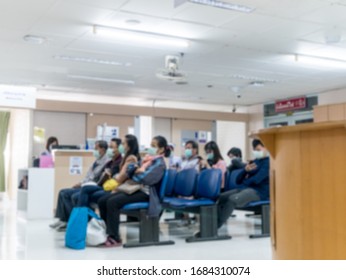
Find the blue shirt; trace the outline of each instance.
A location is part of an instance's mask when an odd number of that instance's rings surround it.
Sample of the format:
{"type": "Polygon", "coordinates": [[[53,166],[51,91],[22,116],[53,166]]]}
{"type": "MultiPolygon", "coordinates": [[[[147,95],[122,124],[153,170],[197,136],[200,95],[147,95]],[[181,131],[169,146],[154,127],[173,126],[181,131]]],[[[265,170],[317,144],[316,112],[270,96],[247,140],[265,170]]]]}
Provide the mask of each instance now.
{"type": "Polygon", "coordinates": [[[267,158],[257,159],[252,162],[256,164],[257,168],[248,172],[244,168],[240,175],[239,173],[239,178],[244,178],[241,182],[242,186],[245,188],[252,188],[257,192],[260,197],[261,200],[265,200],[269,199],[269,177],[270,161],[269,157],[265,157],[267,158]]]}

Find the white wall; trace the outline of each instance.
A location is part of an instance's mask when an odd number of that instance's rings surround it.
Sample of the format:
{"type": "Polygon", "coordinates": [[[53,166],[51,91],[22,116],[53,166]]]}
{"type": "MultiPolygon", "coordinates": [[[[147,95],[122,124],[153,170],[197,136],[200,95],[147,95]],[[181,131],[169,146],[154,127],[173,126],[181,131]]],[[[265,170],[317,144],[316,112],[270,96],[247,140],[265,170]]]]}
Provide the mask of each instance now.
{"type": "Polygon", "coordinates": [[[152,138],[153,137],[152,132],[153,122],[153,118],[150,116],[140,116],[139,119],[139,139],[138,139],[140,147],[150,147],[152,138]]]}
{"type": "Polygon", "coordinates": [[[249,132],[252,132],[257,131],[260,129],[264,128],[264,105],[262,104],[257,105],[249,106],[248,110],[249,116],[249,132]]]}
{"type": "Polygon", "coordinates": [[[10,198],[15,198],[17,193],[18,183],[18,169],[28,168],[29,164],[31,160],[31,151],[32,139],[33,135],[31,127],[32,127],[32,111],[24,109],[11,109],[11,115],[9,129],[10,136],[9,141],[10,145],[9,146],[10,155],[9,170],[7,189],[10,198]]]}
{"type": "MultiPolygon", "coordinates": [[[[38,90],[36,97],[37,99],[67,101],[84,102],[100,104],[107,100],[107,104],[127,105],[136,106],[146,106],[151,107],[153,104],[153,100],[149,99],[138,98],[128,97],[121,97],[105,95],[100,94],[96,95],[80,92],[55,91],[43,90],[38,90]]],[[[222,112],[232,112],[233,106],[231,105],[205,104],[193,102],[184,102],[172,101],[164,100],[166,101],[156,100],[155,103],[155,108],[165,108],[195,110],[211,111],[222,112]]],[[[247,106],[237,106],[237,113],[247,113],[247,106]]]]}
{"type": "MultiPolygon", "coordinates": [[[[38,111],[34,111],[33,125],[45,129],[45,136],[46,140],[51,136],[56,136],[58,139],[60,144],[74,145],[85,144],[86,136],[86,114],[80,113],[67,113],[38,111]]],[[[33,148],[33,155],[37,156],[45,150],[45,143],[43,144],[34,143],[33,148]]]]}
{"type": "MultiPolygon", "coordinates": [[[[248,110],[249,116],[248,130],[248,134],[250,134],[264,128],[264,106],[263,104],[259,104],[257,105],[249,106],[248,110]]],[[[247,155],[251,155],[252,146],[251,145],[252,140],[248,136],[247,138],[246,145],[247,155]]]]}
{"type": "Polygon", "coordinates": [[[161,136],[165,137],[168,142],[171,142],[172,136],[172,122],[170,118],[154,118],[153,121],[153,136],[161,135],[161,136]]]}
{"type": "Polygon", "coordinates": [[[338,90],[325,93],[319,94],[318,97],[318,105],[324,105],[342,103],[346,103],[346,89],[342,89],[338,90]]]}
{"type": "Polygon", "coordinates": [[[243,159],[247,159],[246,141],[247,137],[246,124],[238,122],[216,121],[217,137],[217,143],[223,156],[227,163],[229,162],[227,155],[228,150],[233,147],[237,147],[241,149],[243,154],[243,159]]]}

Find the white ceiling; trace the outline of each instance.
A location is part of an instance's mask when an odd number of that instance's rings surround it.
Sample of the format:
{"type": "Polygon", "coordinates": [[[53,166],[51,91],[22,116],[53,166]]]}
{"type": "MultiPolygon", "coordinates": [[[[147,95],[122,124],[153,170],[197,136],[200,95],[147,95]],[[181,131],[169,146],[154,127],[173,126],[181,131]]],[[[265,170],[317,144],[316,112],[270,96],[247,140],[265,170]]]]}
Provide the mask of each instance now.
{"type": "Polygon", "coordinates": [[[346,60],[346,0],[241,0],[223,1],[256,7],[255,13],[247,14],[187,3],[175,8],[172,0],[11,0],[0,0],[0,84],[33,85],[49,93],[49,89],[94,94],[135,97],[145,99],[184,101],[199,103],[229,105],[233,104],[248,105],[267,102],[292,96],[313,94],[337,88],[346,87],[345,75],[346,69],[326,70],[320,67],[312,67],[288,61],[284,54],[302,54],[346,60]],[[176,36],[190,39],[192,45],[186,50],[181,68],[188,76],[189,85],[179,85],[157,79],[155,75],[157,69],[163,67],[165,55],[181,53],[182,49],[169,49],[127,44],[93,35],[92,25],[100,25],[139,30],[176,36]],[[54,55],[61,55],[109,60],[132,64],[130,67],[68,61],[53,60],[54,55]],[[134,85],[126,85],[118,83],[71,78],[71,76],[87,76],[111,79],[123,79],[136,81],[134,85]],[[49,40],[42,45],[27,44],[22,38],[27,34],[43,36],[49,40]],[[267,82],[263,87],[249,87],[250,80],[239,79],[239,75],[267,80],[277,80],[276,83],[267,82]],[[340,43],[332,44],[325,44],[325,34],[336,29],[342,34],[340,43]],[[239,87],[242,98],[238,99],[230,87],[239,87]],[[134,26],[128,25],[125,20],[139,20],[141,24],[134,26]]]}

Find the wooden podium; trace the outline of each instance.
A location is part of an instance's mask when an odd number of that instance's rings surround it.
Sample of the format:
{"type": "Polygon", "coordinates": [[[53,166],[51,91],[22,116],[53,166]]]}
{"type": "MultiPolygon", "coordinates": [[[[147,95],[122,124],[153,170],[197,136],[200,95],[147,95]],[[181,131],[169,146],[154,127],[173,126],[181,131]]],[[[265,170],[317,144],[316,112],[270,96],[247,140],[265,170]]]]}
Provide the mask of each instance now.
{"type": "Polygon", "coordinates": [[[273,254],[273,259],[346,259],[346,121],[308,124],[260,130],[255,136],[259,137],[271,153],[270,189],[271,203],[271,235],[273,254]]]}

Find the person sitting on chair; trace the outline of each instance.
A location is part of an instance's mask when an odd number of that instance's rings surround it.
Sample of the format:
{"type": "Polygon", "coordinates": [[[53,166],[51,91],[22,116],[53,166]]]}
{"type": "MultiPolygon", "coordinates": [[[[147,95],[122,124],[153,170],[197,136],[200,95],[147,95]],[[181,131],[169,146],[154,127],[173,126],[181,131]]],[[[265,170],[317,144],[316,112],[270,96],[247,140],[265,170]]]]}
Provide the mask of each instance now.
{"type": "Polygon", "coordinates": [[[71,188],[66,188],[59,191],[58,200],[55,217],[59,219],[58,221],[50,225],[50,227],[59,231],[66,231],[67,222],[72,211],[73,207],[73,196],[78,196],[82,186],[91,182],[95,183],[99,180],[105,165],[109,160],[107,153],[108,145],[106,141],[100,140],[95,143],[94,155],[96,158],[96,160],[90,168],[87,173],[86,177],[80,182],[76,184],[71,188]]]}
{"type": "Polygon", "coordinates": [[[218,227],[220,228],[227,220],[235,208],[239,207],[240,208],[244,207],[251,202],[269,199],[269,153],[260,140],[256,139],[252,143],[254,160],[249,162],[240,173],[237,179],[237,183],[241,185],[237,189],[233,189],[223,193],[220,195],[218,203],[218,227]]]}

